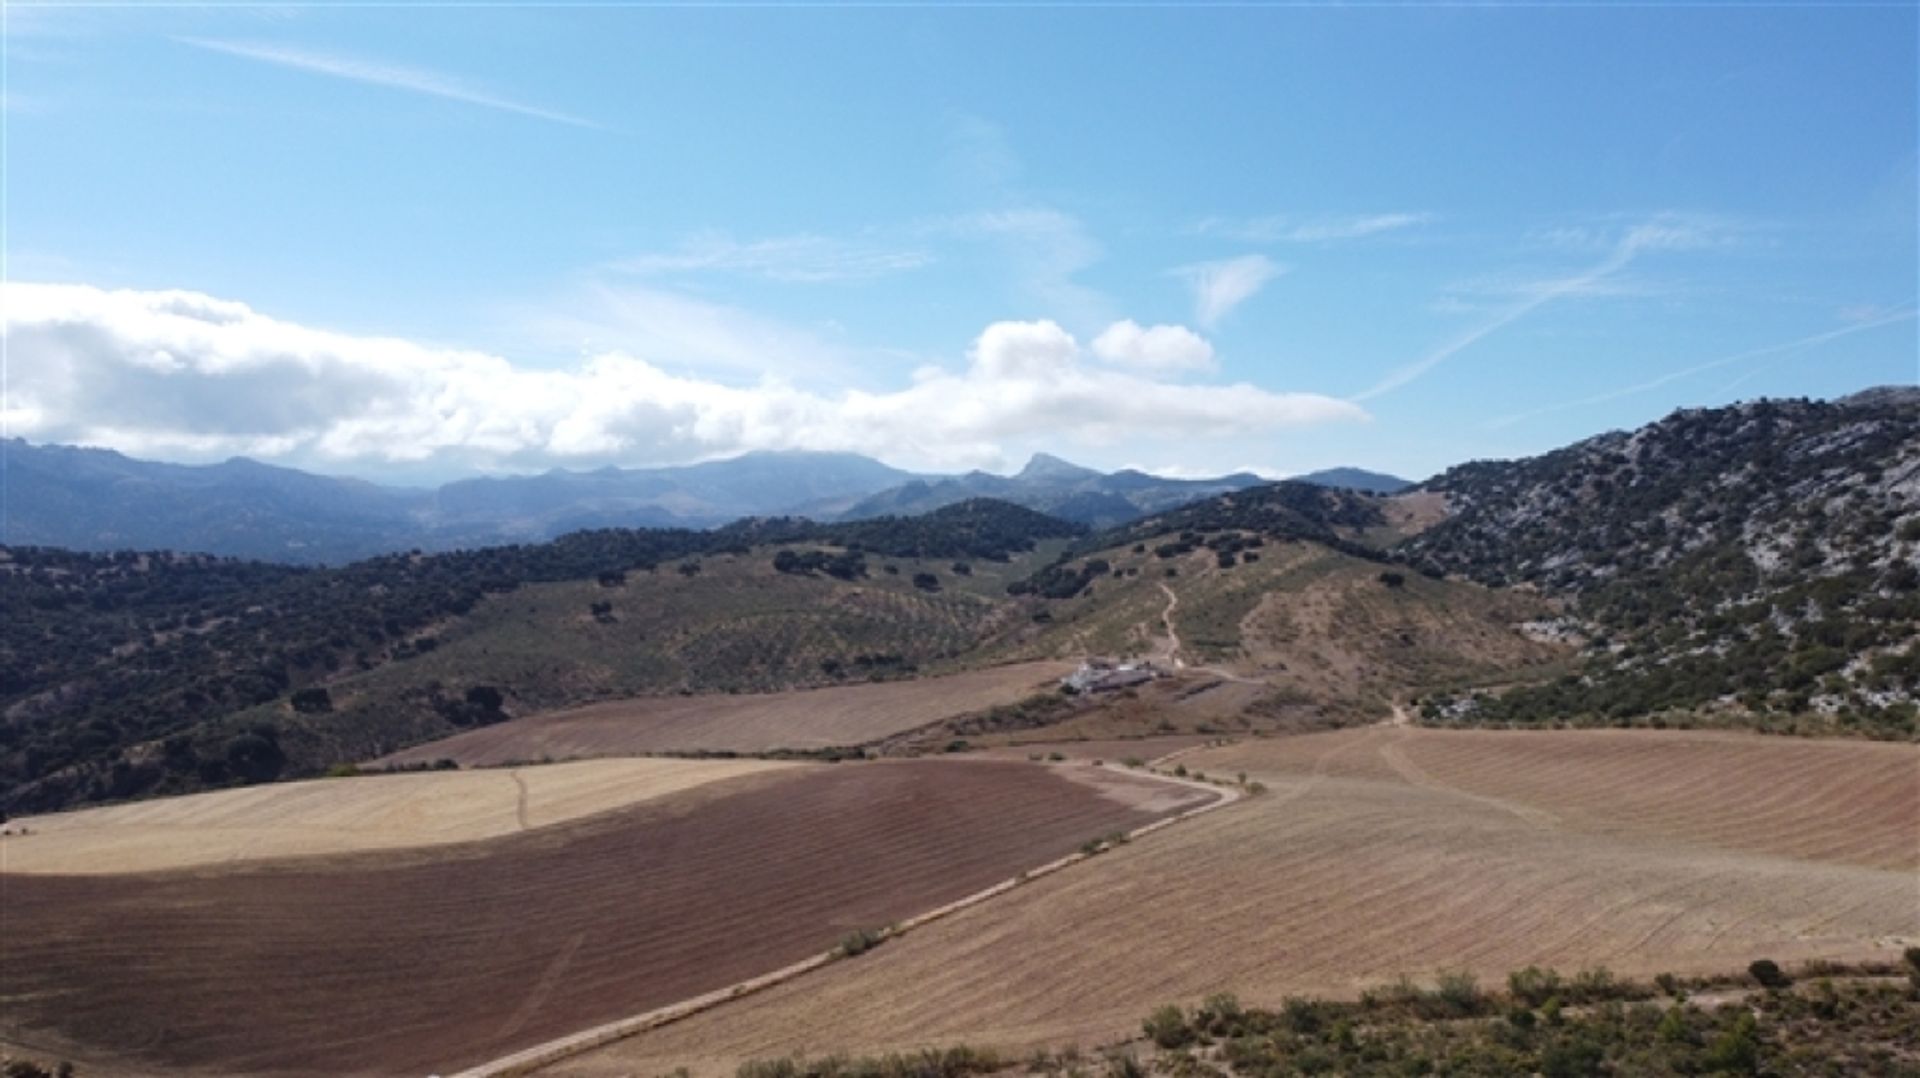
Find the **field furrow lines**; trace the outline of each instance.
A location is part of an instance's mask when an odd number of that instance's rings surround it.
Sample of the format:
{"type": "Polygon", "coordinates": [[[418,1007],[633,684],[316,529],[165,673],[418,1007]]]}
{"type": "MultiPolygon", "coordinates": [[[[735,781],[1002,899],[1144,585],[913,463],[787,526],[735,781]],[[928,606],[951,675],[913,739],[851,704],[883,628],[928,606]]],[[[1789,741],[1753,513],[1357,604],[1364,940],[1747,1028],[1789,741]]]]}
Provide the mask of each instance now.
{"type": "Polygon", "coordinates": [[[1862,864],[1861,853],[1896,854],[1908,841],[1909,807],[1920,806],[1920,755],[1910,745],[1841,746],[1724,735],[1452,732],[1378,727],[1195,749],[1179,758],[1189,769],[1259,778],[1269,792],[1097,860],[1078,873],[1042,880],[851,963],[560,1066],[564,1074],[660,1073],[682,1062],[778,1055],[803,1047],[816,1053],[969,1041],[1014,1048],[1125,1034],[1154,1006],[1230,989],[1251,1003],[1273,1005],[1291,993],[1352,993],[1361,986],[1458,967],[1492,978],[1524,965],[1611,966],[1622,976],[1725,971],[1761,954],[1788,960],[1877,956],[1920,937],[1912,876],[1895,855],[1862,864]]]}

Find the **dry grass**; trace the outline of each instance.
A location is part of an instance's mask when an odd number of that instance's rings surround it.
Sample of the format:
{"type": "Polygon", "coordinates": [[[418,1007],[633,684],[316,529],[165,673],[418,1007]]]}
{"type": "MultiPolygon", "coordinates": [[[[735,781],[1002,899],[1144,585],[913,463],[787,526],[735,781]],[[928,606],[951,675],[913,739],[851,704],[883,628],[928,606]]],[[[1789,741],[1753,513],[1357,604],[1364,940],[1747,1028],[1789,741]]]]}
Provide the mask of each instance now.
{"type": "Polygon", "coordinates": [[[0,841],[0,871],[27,874],[113,874],[469,842],[589,816],[746,774],[805,765],[753,760],[620,759],[503,770],[416,773],[321,780],[244,788],[13,821],[0,841]]]}
{"type": "Polygon", "coordinates": [[[1506,810],[1548,828],[1631,841],[1681,841],[1706,847],[1890,870],[1920,871],[1920,748],[1835,740],[1792,740],[1743,733],[1621,730],[1521,731],[1398,729],[1391,734],[1351,733],[1335,739],[1305,738],[1247,742],[1189,757],[1190,767],[1230,767],[1282,779],[1309,773],[1372,782],[1404,782],[1474,804],[1506,810]]]}
{"type": "Polygon", "coordinates": [[[681,1064],[724,1073],[740,1058],[886,1049],[955,1042],[1012,1047],[1096,1042],[1126,1034],[1155,1006],[1224,990],[1269,1007],[1291,994],[1343,995],[1398,976],[1463,966],[1490,980],[1532,963],[1574,969],[1603,964],[1624,975],[1737,971],[1752,959],[1887,957],[1920,937],[1915,871],[1920,868],[1920,753],[1908,746],[1638,732],[1554,733],[1448,732],[1379,726],[1194,751],[1180,762],[1208,773],[1247,772],[1270,792],[1161,833],[905,939],[861,963],[834,969],[568,1063],[555,1074],[661,1073],[681,1064]]]}
{"type": "Polygon", "coordinates": [[[546,758],[559,759],[668,751],[762,752],[780,749],[809,750],[858,745],[970,711],[1014,702],[1049,686],[1073,667],[1062,662],[1034,662],[987,668],[946,677],[863,684],[764,694],[644,697],[531,716],[467,732],[396,753],[383,762],[421,762],[450,757],[463,765],[480,766],[546,758]]]}
{"type": "Polygon", "coordinates": [[[1447,495],[1441,492],[1419,491],[1396,495],[1383,500],[1381,504],[1389,525],[1397,537],[1418,534],[1445,520],[1449,512],[1447,495]]]}
{"type": "Polygon", "coordinates": [[[1307,700],[1359,703],[1381,714],[1395,696],[1457,686],[1536,677],[1571,656],[1568,647],[1529,639],[1516,626],[1550,612],[1544,601],[1527,594],[1430,579],[1402,570],[1398,588],[1382,583],[1380,566],[1331,556],[1309,564],[1284,581],[1285,588],[1264,594],[1237,624],[1237,657],[1246,669],[1257,670],[1279,688],[1307,700]]]}
{"type": "Polygon", "coordinates": [[[996,654],[1075,656],[1090,653],[1172,659],[1165,623],[1168,590],[1178,597],[1171,619],[1179,640],[1178,658],[1188,665],[1222,669],[1269,686],[1269,718],[1292,705],[1345,721],[1383,717],[1394,699],[1443,689],[1535,679],[1560,672],[1572,654],[1570,647],[1529,639],[1518,626],[1557,613],[1552,604],[1536,595],[1426,577],[1303,542],[1270,542],[1255,552],[1260,560],[1219,569],[1214,553],[1203,548],[1167,560],[1125,547],[1100,552],[1117,570],[1138,575],[1097,579],[1088,595],[1046,604],[1053,621],[1015,641],[993,645],[996,654]],[[1401,584],[1391,588],[1380,579],[1387,570],[1399,573],[1401,584]]]}

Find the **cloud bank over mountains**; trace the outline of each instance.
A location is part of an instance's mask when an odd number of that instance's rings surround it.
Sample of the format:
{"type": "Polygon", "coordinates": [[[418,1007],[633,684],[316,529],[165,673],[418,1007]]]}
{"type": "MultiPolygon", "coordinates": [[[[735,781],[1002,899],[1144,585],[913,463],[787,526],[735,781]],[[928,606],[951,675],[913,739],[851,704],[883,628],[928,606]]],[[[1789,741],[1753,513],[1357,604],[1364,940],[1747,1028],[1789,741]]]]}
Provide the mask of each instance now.
{"type": "Polygon", "coordinates": [[[853,450],[908,464],[946,468],[1003,465],[1010,444],[1039,438],[1051,445],[1110,446],[1132,439],[1241,437],[1368,418],[1357,404],[1317,394],[1182,380],[1213,367],[1213,346],[1186,327],[1115,323],[1086,347],[1053,321],[996,322],[983,329],[959,365],[922,367],[903,388],[885,391],[806,388],[771,374],[745,386],[669,372],[660,365],[678,358],[605,350],[564,368],[533,367],[482,351],[434,346],[399,338],[351,335],[276,319],[238,302],[186,291],[110,291],[88,286],[14,283],[5,289],[5,328],[11,364],[5,414],[7,433],[37,441],[106,446],[136,455],[185,460],[245,455],[365,471],[403,465],[511,469],[671,463],[765,449],[853,450]]]}

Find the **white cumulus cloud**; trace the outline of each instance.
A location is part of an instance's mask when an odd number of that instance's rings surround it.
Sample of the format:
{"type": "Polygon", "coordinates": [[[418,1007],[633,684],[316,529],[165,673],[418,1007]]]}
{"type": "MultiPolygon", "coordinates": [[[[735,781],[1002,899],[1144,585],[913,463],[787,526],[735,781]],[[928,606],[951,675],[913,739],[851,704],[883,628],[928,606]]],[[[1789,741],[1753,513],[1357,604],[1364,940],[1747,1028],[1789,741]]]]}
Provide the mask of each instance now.
{"type": "Polygon", "coordinates": [[[1179,384],[1091,363],[1073,336],[1052,321],[993,323],[980,334],[960,365],[924,367],[904,389],[820,391],[768,376],[743,386],[668,371],[651,358],[611,350],[559,369],[521,366],[500,355],[391,338],[343,334],[276,319],[237,302],[184,291],[109,291],[87,286],[15,283],[5,287],[5,327],[12,366],[5,420],[9,433],[37,441],[104,445],[134,454],[185,460],[244,453],[317,468],[432,464],[446,470],[669,463],[763,449],[849,449],[923,467],[981,466],[1002,463],[1008,444],[1043,438],[1050,444],[1111,445],[1124,439],[1248,437],[1311,424],[1366,419],[1359,405],[1318,394],[1272,391],[1255,386],[1179,384]]]}
{"type": "Polygon", "coordinates": [[[1091,342],[1091,348],[1098,357],[1110,363],[1141,370],[1167,372],[1209,370],[1215,367],[1213,347],[1206,339],[1186,327],[1175,325],[1159,325],[1144,327],[1130,319],[1114,323],[1091,342]]]}

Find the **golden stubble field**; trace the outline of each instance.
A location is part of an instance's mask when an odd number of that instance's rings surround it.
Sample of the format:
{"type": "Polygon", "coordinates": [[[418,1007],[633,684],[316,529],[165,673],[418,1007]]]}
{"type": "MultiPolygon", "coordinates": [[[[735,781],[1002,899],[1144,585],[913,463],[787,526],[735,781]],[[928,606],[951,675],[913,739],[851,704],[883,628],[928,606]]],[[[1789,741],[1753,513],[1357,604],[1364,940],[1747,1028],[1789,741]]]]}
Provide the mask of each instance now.
{"type": "Polygon", "coordinates": [[[1347,995],[1396,977],[1465,968],[1490,981],[1532,963],[1572,970],[1599,965],[1628,976],[1737,970],[1753,959],[1890,957],[1920,937],[1920,749],[1904,745],[1647,731],[1538,732],[1442,731],[1383,725],[1189,751],[1179,762],[1210,774],[1245,772],[1268,792],[1167,830],[900,940],[864,957],[552,1068],[556,1075],[660,1074],[684,1064],[709,1073],[727,1073],[741,1058],[967,1043],[1008,1047],[1097,1043],[1126,1034],[1155,1006],[1226,990],[1268,1006],[1294,994],[1347,995]]]}
{"type": "Polygon", "coordinates": [[[28,874],[116,874],[235,863],[245,861],[424,847],[481,840],[552,825],[696,789],[726,779],[803,765],[763,760],[701,760],[630,758],[575,762],[544,767],[377,775],[265,785],[16,820],[0,838],[0,872],[28,874]]]}

